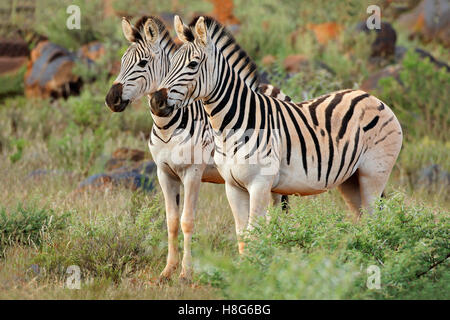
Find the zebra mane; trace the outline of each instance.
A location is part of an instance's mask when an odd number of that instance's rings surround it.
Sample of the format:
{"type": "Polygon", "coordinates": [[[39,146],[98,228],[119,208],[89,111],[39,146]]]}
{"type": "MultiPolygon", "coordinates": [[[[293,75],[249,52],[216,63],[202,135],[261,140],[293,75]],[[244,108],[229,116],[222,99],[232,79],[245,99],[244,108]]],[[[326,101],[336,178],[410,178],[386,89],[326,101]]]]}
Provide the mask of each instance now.
{"type": "MultiPolygon", "coordinates": [[[[245,67],[240,69],[239,75],[252,89],[256,90],[260,83],[257,70],[257,66],[246,52],[237,42],[232,34],[223,25],[213,18],[208,16],[203,16],[206,27],[209,35],[221,52],[225,48],[230,49],[235,52],[230,56],[232,57],[239,56],[235,59],[239,61],[244,60],[245,67]]],[[[188,41],[192,42],[195,38],[194,33],[195,24],[201,16],[195,16],[189,24],[189,28],[184,28],[184,35],[188,41]]]]}

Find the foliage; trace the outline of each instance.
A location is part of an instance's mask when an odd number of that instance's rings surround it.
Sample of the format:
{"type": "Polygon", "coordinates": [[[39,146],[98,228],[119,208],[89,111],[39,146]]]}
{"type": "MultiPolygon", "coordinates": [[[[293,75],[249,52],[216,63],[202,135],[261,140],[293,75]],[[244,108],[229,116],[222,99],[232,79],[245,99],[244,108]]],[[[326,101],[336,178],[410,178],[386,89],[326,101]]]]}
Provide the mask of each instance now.
{"type": "Polygon", "coordinates": [[[24,90],[24,81],[23,81],[26,70],[26,66],[22,66],[20,69],[12,73],[5,74],[0,76],[0,83],[2,84],[0,87],[0,100],[5,97],[23,94],[24,90]]]}
{"type": "Polygon", "coordinates": [[[366,216],[356,225],[347,220],[345,212],[329,207],[325,210],[318,208],[319,203],[315,199],[303,202],[290,210],[289,214],[273,210],[269,224],[263,221],[248,234],[246,246],[247,253],[239,263],[217,263],[222,268],[212,272],[200,274],[200,280],[204,282],[211,278],[211,284],[221,288],[225,297],[236,299],[329,299],[356,298],[401,298],[405,296],[412,298],[428,297],[448,299],[448,285],[441,281],[449,277],[448,260],[450,252],[449,238],[450,222],[450,213],[444,211],[434,212],[419,205],[405,206],[403,196],[396,194],[391,199],[380,202],[380,208],[371,216],[366,216]],[[369,290],[366,286],[367,275],[365,271],[370,264],[381,268],[381,290],[369,290]],[[418,291],[413,296],[411,288],[423,287],[425,291],[418,291]]]}
{"type": "Polygon", "coordinates": [[[61,215],[57,215],[53,210],[44,208],[40,209],[33,206],[23,206],[22,204],[18,204],[16,209],[8,211],[3,207],[0,208],[0,257],[4,255],[6,247],[12,245],[34,245],[38,246],[53,233],[59,230],[66,228],[67,224],[67,220],[71,213],[64,213],[61,215]]]}
{"type": "Polygon", "coordinates": [[[405,56],[402,63],[402,69],[399,76],[399,81],[391,77],[380,80],[379,98],[385,101],[390,105],[402,124],[406,139],[410,140],[421,137],[428,136],[432,138],[443,140],[448,139],[448,133],[450,126],[450,117],[448,103],[450,96],[450,73],[443,68],[439,69],[427,59],[421,59],[416,53],[409,51],[405,56]]]}
{"type": "Polygon", "coordinates": [[[156,262],[163,261],[163,256],[166,250],[166,246],[162,246],[164,217],[161,213],[161,197],[156,197],[150,200],[141,198],[139,209],[134,219],[132,212],[119,217],[102,216],[87,223],[83,223],[74,219],[67,233],[44,243],[41,251],[34,260],[39,266],[46,269],[48,273],[63,276],[66,267],[70,265],[78,265],[83,272],[83,276],[87,278],[94,277],[104,277],[116,281],[136,269],[156,262]]]}
{"type": "Polygon", "coordinates": [[[117,28],[117,21],[110,19],[104,19],[102,2],[96,1],[88,1],[78,0],[74,1],[64,0],[47,0],[44,2],[38,2],[38,6],[36,12],[35,29],[38,33],[46,35],[50,41],[70,50],[76,50],[82,45],[97,40],[103,40],[114,41],[120,38],[120,29],[117,28]],[[80,9],[80,29],[70,29],[66,27],[67,20],[69,15],[66,11],[69,5],[77,5],[80,9]]]}

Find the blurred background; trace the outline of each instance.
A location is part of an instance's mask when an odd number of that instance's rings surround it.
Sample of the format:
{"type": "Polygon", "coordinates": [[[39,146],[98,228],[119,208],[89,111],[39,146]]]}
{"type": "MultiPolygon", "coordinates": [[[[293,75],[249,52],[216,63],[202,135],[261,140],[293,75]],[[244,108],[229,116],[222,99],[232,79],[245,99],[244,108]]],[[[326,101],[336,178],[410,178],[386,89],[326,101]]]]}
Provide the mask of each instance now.
{"type": "MultiPolygon", "coordinates": [[[[173,36],[173,16],[178,13],[187,24],[194,15],[211,15],[228,27],[241,45],[258,65],[262,80],[277,86],[298,102],[344,88],[359,88],[372,93],[390,106],[401,122],[404,132],[404,145],[390,181],[388,192],[403,194],[405,203],[418,201],[440,212],[450,209],[450,143],[449,138],[450,112],[450,4],[448,0],[342,0],[338,1],[262,0],[167,0],[163,1],[115,0],[76,1],[60,0],[9,0],[0,2],[0,204],[5,225],[7,216],[33,214],[36,231],[13,233],[25,242],[36,235],[35,243],[42,243],[41,226],[52,213],[64,218],[64,212],[76,212],[69,238],[60,238],[60,246],[40,248],[36,259],[34,251],[15,251],[11,256],[25,264],[36,261],[54,271],[58,263],[74,261],[93,273],[119,278],[132,260],[133,269],[156,274],[163,264],[166,244],[161,196],[154,178],[155,168],[146,145],[152,123],[145,97],[120,114],[112,114],[104,103],[106,93],[120,70],[120,59],[128,46],[121,29],[121,18],[125,16],[135,21],[142,15],[160,16],[173,36]],[[366,12],[370,4],[381,8],[381,30],[368,30],[365,22],[374,12],[366,12]],[[67,11],[70,4],[80,7],[80,29],[69,29],[66,24],[74,11],[67,11]],[[111,248],[102,256],[96,256],[104,243],[118,243],[119,248],[111,248]],[[62,249],[69,242],[83,249],[72,255],[62,249]],[[153,256],[141,258],[143,242],[152,248],[153,256]],[[153,238],[147,238],[148,230],[153,230],[153,238]],[[140,263],[147,265],[139,270],[140,263]]],[[[211,221],[205,218],[213,206],[220,212],[229,212],[222,186],[203,186],[200,210],[200,225],[206,230],[195,239],[214,249],[234,252],[232,216],[219,214],[211,221]],[[217,235],[217,228],[223,231],[224,239],[217,235]]],[[[322,198],[336,204],[329,208],[345,208],[341,200],[332,193],[322,198]]],[[[11,250],[4,239],[2,251],[11,250]]],[[[12,222],[12,231],[23,222],[12,222]]],[[[65,273],[53,271],[56,278],[65,273]]],[[[11,235],[3,232],[3,238],[11,235]]],[[[214,281],[214,274],[208,280],[214,281]]]]}

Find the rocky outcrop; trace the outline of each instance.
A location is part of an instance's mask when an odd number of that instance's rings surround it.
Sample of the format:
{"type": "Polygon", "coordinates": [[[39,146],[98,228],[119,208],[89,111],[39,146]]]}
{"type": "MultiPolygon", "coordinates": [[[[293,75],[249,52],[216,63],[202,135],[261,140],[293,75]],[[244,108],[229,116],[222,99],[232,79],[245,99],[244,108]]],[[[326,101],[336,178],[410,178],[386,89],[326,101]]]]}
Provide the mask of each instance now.
{"type": "Polygon", "coordinates": [[[133,190],[141,190],[147,192],[152,191],[155,186],[156,164],[152,161],[148,159],[148,153],[140,150],[127,148],[119,148],[113,152],[112,156],[106,163],[105,168],[105,172],[93,175],[87,178],[80,183],[76,191],[80,192],[92,190],[103,190],[108,188],[123,187],[133,190]]]}
{"type": "Polygon", "coordinates": [[[53,97],[51,98],[67,97],[74,94],[79,94],[82,84],[81,78],[73,73],[72,70],[75,64],[76,56],[64,48],[48,41],[42,41],[31,51],[30,58],[27,67],[27,71],[25,75],[25,93],[27,97],[39,97],[44,98],[53,97]]]}
{"type": "Polygon", "coordinates": [[[399,16],[397,20],[399,25],[409,31],[411,37],[418,37],[427,42],[436,40],[440,42],[446,47],[450,47],[450,2],[447,0],[422,0],[414,9],[399,16]]]}

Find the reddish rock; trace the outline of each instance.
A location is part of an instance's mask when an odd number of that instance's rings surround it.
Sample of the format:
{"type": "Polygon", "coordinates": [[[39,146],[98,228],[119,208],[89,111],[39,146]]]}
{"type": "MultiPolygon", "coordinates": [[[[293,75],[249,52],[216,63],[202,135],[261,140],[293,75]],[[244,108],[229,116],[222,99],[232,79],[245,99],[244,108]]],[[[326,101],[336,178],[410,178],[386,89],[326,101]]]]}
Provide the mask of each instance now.
{"type": "Polygon", "coordinates": [[[112,157],[107,161],[106,166],[106,170],[109,171],[123,167],[127,165],[135,167],[142,161],[147,158],[148,158],[147,153],[141,150],[126,148],[119,148],[113,152],[112,157]]]}
{"type": "Polygon", "coordinates": [[[357,26],[357,30],[365,32],[367,34],[376,34],[375,40],[374,40],[371,45],[370,62],[372,67],[378,68],[378,65],[384,63],[388,57],[389,58],[393,57],[397,54],[396,50],[396,46],[397,34],[395,30],[390,23],[385,22],[381,22],[380,29],[368,30],[365,20],[357,26]]]}
{"type": "Polygon", "coordinates": [[[26,42],[20,39],[11,39],[13,40],[5,39],[0,39],[0,74],[13,73],[20,69],[24,65],[25,65],[28,59],[29,51],[28,46],[26,42]]]}
{"type": "Polygon", "coordinates": [[[41,97],[45,98],[50,97],[56,98],[61,97],[67,97],[73,94],[79,94],[81,88],[82,82],[81,78],[73,73],[72,70],[75,64],[76,56],[67,50],[59,46],[48,41],[41,41],[31,52],[31,58],[27,65],[27,71],[25,75],[25,95],[28,97],[41,97]]]}
{"type": "Polygon", "coordinates": [[[370,92],[376,89],[377,89],[378,85],[380,79],[388,77],[393,77],[399,81],[399,75],[401,68],[401,66],[395,65],[393,66],[389,66],[375,73],[370,76],[365,80],[363,82],[361,85],[360,89],[366,91],[366,92],[370,92]]]}
{"type": "Polygon", "coordinates": [[[267,55],[262,58],[261,62],[263,66],[268,67],[272,66],[276,61],[276,57],[272,55],[267,55]]]}
{"type": "Polygon", "coordinates": [[[154,181],[156,170],[156,164],[152,161],[148,159],[148,152],[140,150],[127,148],[120,148],[115,150],[105,166],[105,172],[92,175],[81,182],[75,192],[75,193],[93,190],[103,190],[115,187],[124,187],[133,190],[139,189],[145,191],[152,191],[154,188],[154,181]]]}
{"type": "Polygon", "coordinates": [[[288,55],[283,62],[283,66],[286,72],[291,73],[298,73],[304,67],[308,64],[308,59],[306,56],[302,55],[288,55]]]}
{"type": "Polygon", "coordinates": [[[449,47],[450,45],[450,3],[446,0],[422,0],[412,11],[402,14],[397,21],[399,25],[411,32],[410,37],[418,37],[426,42],[434,40],[441,42],[444,46],[449,47]]]}
{"type": "Polygon", "coordinates": [[[209,0],[214,6],[213,13],[212,11],[212,16],[220,22],[225,25],[231,25],[240,24],[240,21],[235,17],[233,13],[234,5],[233,0],[209,0]]]}
{"type": "Polygon", "coordinates": [[[94,42],[89,43],[82,46],[78,51],[79,56],[83,58],[88,59],[94,62],[98,60],[105,55],[106,51],[104,45],[98,41],[94,41],[94,42]]]}
{"type": "Polygon", "coordinates": [[[27,57],[6,57],[0,56],[0,74],[11,73],[13,73],[17,71],[24,65],[25,65],[28,60],[27,57]]]}
{"type": "Polygon", "coordinates": [[[141,150],[122,147],[122,148],[117,149],[113,152],[112,156],[113,158],[126,160],[137,161],[143,160],[146,156],[146,152],[141,150]]]}
{"type": "Polygon", "coordinates": [[[343,29],[343,27],[339,24],[335,22],[325,22],[327,23],[315,24],[307,24],[307,29],[313,31],[317,40],[320,44],[325,45],[330,40],[336,39],[340,34],[343,29]]]}

